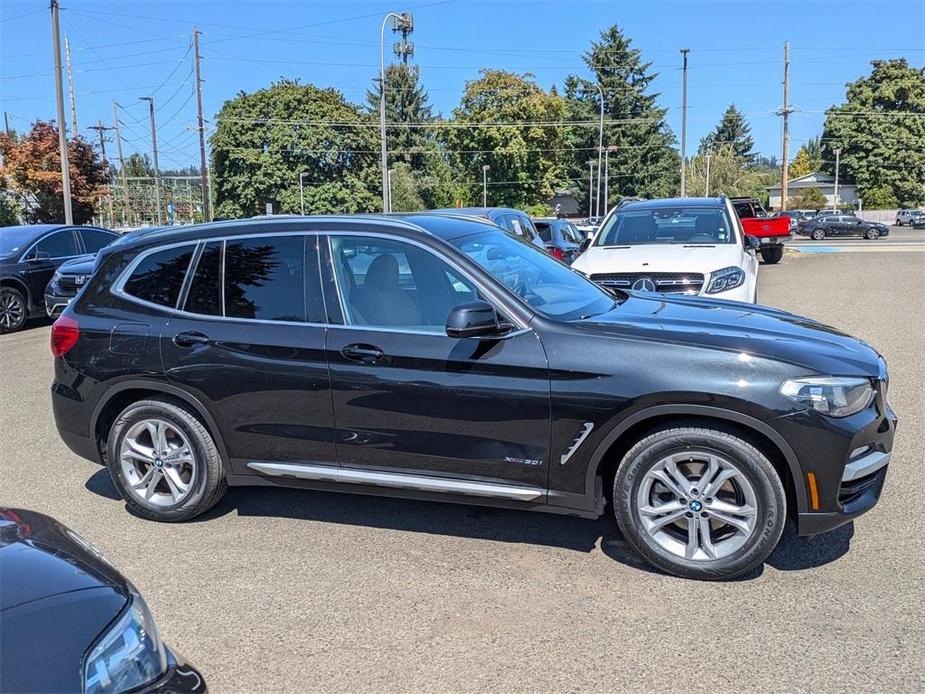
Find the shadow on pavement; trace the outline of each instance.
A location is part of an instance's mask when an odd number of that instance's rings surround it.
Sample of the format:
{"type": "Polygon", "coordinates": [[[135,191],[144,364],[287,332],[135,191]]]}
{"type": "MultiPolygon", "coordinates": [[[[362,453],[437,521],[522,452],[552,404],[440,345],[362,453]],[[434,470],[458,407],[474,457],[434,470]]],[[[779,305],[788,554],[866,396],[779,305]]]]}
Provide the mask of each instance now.
{"type": "MultiPolygon", "coordinates": [[[[589,553],[599,546],[606,556],[631,568],[652,573],[663,573],[645,562],[621,535],[608,509],[600,519],[592,520],[535,512],[333,492],[267,487],[238,487],[230,489],[215,508],[187,522],[207,522],[234,512],[241,516],[284,518],[505,542],[542,545],[589,553]]],[[[809,569],[835,561],[848,551],[854,530],[851,523],[826,534],[808,540],[797,536],[792,522],[788,522],[779,544],[766,563],[782,572],[809,569]]],[[[94,473],[85,484],[86,489],[106,499],[122,501],[104,467],[94,473]]],[[[731,581],[749,581],[761,576],[764,570],[762,566],[731,581]]]]}

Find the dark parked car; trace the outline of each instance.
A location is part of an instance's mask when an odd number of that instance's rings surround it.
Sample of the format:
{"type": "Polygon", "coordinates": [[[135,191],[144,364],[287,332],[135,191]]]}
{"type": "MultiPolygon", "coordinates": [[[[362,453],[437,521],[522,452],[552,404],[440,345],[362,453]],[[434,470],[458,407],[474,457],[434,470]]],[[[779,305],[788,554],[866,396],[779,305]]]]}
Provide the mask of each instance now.
{"type": "Polygon", "coordinates": [[[44,293],[45,308],[48,316],[54,317],[58,316],[89,279],[93,272],[96,259],[96,255],[84,255],[63,263],[55,272],[44,293]]]}
{"type": "Polygon", "coordinates": [[[872,240],[889,235],[889,227],[882,223],[866,221],[853,215],[841,214],[830,214],[814,218],[808,221],[798,230],[798,234],[809,237],[815,240],[820,240],[830,237],[838,237],[859,236],[872,240]]]}
{"type": "Polygon", "coordinates": [[[197,670],[162,643],[150,611],[135,587],[123,576],[85,539],[52,518],[38,513],[0,507],[0,692],[82,692],[86,694],[114,694],[118,692],[175,693],[205,693],[206,685],[197,670]]]}
{"type": "Polygon", "coordinates": [[[52,402],[58,431],[73,452],[107,464],[116,487],[133,513],[157,521],[182,521],[207,511],[231,485],[286,486],[444,500],[599,517],[609,497],[623,535],[651,563],[682,576],[717,579],[749,571],[764,560],[777,543],[789,513],[803,535],[825,532],[869,510],[881,495],[897,422],[887,402],[887,365],[872,347],[833,328],[779,310],[722,300],[601,288],[542,252],[476,219],[421,213],[398,216],[327,217],[229,222],[157,232],[103,249],[98,270],[53,326],[50,344],[55,357],[52,402]]]}
{"type": "Polygon", "coordinates": [[[44,300],[45,289],[57,268],[66,261],[84,254],[94,254],[101,248],[118,238],[118,234],[107,230],[91,227],[55,225],[27,225],[0,228],[0,332],[13,332],[21,329],[28,318],[47,315],[44,300]]]}
{"type": "Polygon", "coordinates": [[[533,220],[539,235],[549,253],[558,259],[568,264],[572,262],[579,253],[582,240],[582,235],[572,223],[565,219],[551,218],[539,218],[533,220]]]}
{"type": "Polygon", "coordinates": [[[536,228],[528,215],[522,211],[512,208],[501,208],[483,207],[481,208],[450,208],[432,211],[440,214],[459,215],[487,219],[511,234],[540,248],[546,247],[539,235],[536,228]]]}

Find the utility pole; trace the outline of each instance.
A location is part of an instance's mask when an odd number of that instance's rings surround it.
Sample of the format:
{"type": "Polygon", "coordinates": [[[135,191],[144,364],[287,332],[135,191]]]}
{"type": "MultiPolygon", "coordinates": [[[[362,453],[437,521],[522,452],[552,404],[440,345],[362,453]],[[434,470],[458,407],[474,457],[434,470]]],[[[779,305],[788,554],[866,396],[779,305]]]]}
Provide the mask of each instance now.
{"type": "MultiPolygon", "coordinates": [[[[104,134],[106,130],[111,130],[115,128],[104,126],[101,120],[99,120],[97,125],[89,127],[97,132],[99,139],[100,148],[103,162],[109,173],[110,169],[105,148],[105,138],[104,134]]],[[[110,225],[112,226],[114,222],[114,217],[112,193],[110,188],[110,193],[108,197],[108,201],[110,225]]]]}
{"type": "Polygon", "coordinates": [[[783,106],[780,113],[783,119],[782,138],[781,188],[781,198],[780,211],[786,211],[789,193],[788,188],[789,131],[789,115],[791,111],[789,104],[789,42],[784,42],[784,68],[783,91],[783,106]]]}
{"type": "Polygon", "coordinates": [[[597,169],[597,185],[596,208],[596,217],[601,218],[600,202],[601,192],[601,170],[603,142],[604,101],[603,91],[599,83],[595,85],[600,95],[600,111],[599,134],[597,169]]]}
{"type": "Polygon", "coordinates": [[[199,47],[199,38],[200,32],[198,28],[194,28],[195,65],[197,97],[199,142],[200,152],[202,197],[203,203],[203,213],[204,221],[211,221],[210,187],[205,145],[202,94],[202,83],[200,63],[201,59],[199,47]]]}
{"type": "Polygon", "coordinates": [[[685,48],[680,50],[683,56],[682,79],[682,114],[681,137],[681,170],[680,195],[682,198],[686,197],[686,146],[687,124],[687,109],[688,67],[688,54],[690,49],[685,48]]]}
{"type": "Polygon", "coordinates": [[[835,210],[838,211],[839,203],[839,179],[840,157],[840,147],[834,150],[836,158],[835,165],[835,176],[833,201],[835,210]]]}
{"type": "Polygon", "coordinates": [[[705,156],[706,160],[705,188],[704,196],[709,198],[710,180],[710,168],[712,153],[708,151],[705,156]]]}
{"type": "Polygon", "coordinates": [[[57,111],[57,121],[61,166],[63,203],[65,219],[65,224],[73,224],[73,217],[66,133],[65,128],[66,123],[65,119],[60,37],[59,14],[59,7],[58,0],[51,0],[50,4],[55,68],[57,111]]]}
{"type": "Polygon", "coordinates": [[[186,180],[187,191],[189,208],[190,222],[192,225],[195,221],[194,216],[194,205],[193,200],[192,187],[189,180],[186,180]]]}
{"type": "Polygon", "coordinates": [[[487,173],[490,167],[487,164],[482,166],[483,176],[483,207],[487,207],[487,173]]]}
{"type": "Polygon", "coordinates": [[[126,223],[126,214],[129,204],[129,194],[126,181],[125,164],[123,157],[120,124],[118,117],[117,104],[113,99],[113,111],[114,129],[116,133],[116,140],[120,174],[122,182],[122,212],[121,216],[123,227],[126,223]]]}
{"type": "MultiPolygon", "coordinates": [[[[380,38],[380,74],[379,78],[380,94],[380,134],[382,193],[382,204],[383,212],[388,212],[390,208],[388,185],[388,164],[386,130],[386,90],[384,52],[384,34],[387,23],[392,20],[392,32],[401,31],[405,39],[413,30],[413,16],[409,13],[398,14],[391,12],[384,17],[381,25],[380,38]]],[[[411,52],[403,54],[403,60],[407,61],[407,56],[413,53],[413,44],[409,45],[405,41],[405,47],[411,52]]]]}
{"type": "Polygon", "coordinates": [[[8,115],[6,111],[4,111],[4,130],[7,135],[10,136],[12,135],[9,125],[8,115]]]}
{"type": "Polygon", "coordinates": [[[151,131],[153,155],[153,160],[155,187],[155,200],[157,209],[156,218],[159,226],[163,224],[163,219],[161,207],[161,189],[159,171],[156,130],[154,99],[153,97],[140,97],[139,100],[149,101],[149,111],[151,131]]]}
{"type": "Polygon", "coordinates": [[[388,197],[389,207],[388,212],[392,213],[392,177],[394,169],[390,168],[387,172],[388,190],[388,197]]]}
{"type": "Polygon", "coordinates": [[[608,146],[605,150],[604,186],[604,215],[606,216],[609,211],[609,153],[618,151],[618,146],[608,146]]]}

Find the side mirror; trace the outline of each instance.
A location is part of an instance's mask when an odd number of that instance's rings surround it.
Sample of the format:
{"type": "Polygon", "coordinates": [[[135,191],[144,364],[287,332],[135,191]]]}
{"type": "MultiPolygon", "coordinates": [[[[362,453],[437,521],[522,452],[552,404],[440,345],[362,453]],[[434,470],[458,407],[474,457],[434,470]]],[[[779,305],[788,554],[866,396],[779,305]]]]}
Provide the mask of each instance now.
{"type": "Polygon", "coordinates": [[[759,239],[755,237],[750,235],[746,235],[745,238],[746,243],[745,244],[746,250],[753,252],[757,251],[760,247],[760,243],[759,239]]]}
{"type": "Polygon", "coordinates": [[[446,333],[449,337],[456,338],[482,337],[502,334],[506,331],[504,326],[499,321],[498,315],[494,307],[487,302],[480,300],[459,304],[451,310],[446,320],[446,333]]]}
{"type": "Polygon", "coordinates": [[[49,252],[36,250],[35,249],[28,259],[28,262],[41,262],[48,261],[50,258],[49,252]]]}
{"type": "Polygon", "coordinates": [[[579,248],[579,251],[582,252],[586,251],[589,247],[591,242],[591,238],[586,238],[581,241],[579,248]]]}

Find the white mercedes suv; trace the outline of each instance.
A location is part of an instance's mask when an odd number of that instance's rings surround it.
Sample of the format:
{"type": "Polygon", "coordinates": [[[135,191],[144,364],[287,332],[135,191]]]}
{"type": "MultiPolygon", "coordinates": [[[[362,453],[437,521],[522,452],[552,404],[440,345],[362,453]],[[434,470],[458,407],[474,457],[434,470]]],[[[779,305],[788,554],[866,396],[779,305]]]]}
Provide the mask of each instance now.
{"type": "Polygon", "coordinates": [[[636,201],[614,208],[571,267],[602,286],[670,294],[696,295],[756,303],[758,265],[756,240],[746,236],[728,199],[724,198],[682,198],[636,201]]]}

